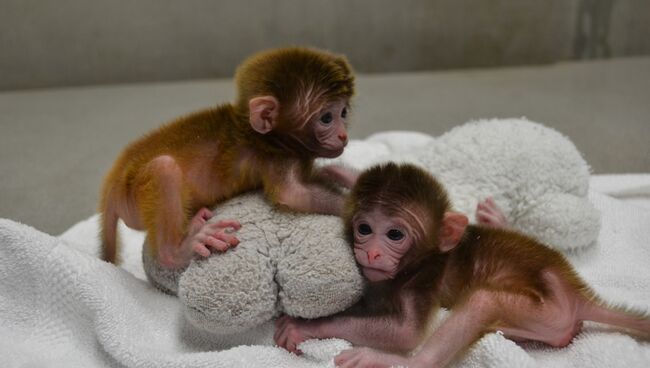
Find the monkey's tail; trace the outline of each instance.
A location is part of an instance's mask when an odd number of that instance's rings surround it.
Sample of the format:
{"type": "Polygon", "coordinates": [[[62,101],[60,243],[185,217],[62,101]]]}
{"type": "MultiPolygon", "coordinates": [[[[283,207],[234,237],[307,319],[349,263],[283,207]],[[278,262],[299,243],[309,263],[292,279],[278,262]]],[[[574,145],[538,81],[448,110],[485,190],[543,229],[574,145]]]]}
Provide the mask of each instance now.
{"type": "Polygon", "coordinates": [[[108,189],[104,191],[100,205],[100,218],[101,256],[102,260],[115,264],[119,263],[118,256],[118,243],[117,224],[119,218],[114,206],[115,201],[110,197],[112,191],[108,189]]]}
{"type": "Polygon", "coordinates": [[[646,337],[650,337],[650,314],[624,307],[616,306],[609,306],[596,300],[585,303],[580,319],[602,323],[630,330],[641,332],[646,337]]]}

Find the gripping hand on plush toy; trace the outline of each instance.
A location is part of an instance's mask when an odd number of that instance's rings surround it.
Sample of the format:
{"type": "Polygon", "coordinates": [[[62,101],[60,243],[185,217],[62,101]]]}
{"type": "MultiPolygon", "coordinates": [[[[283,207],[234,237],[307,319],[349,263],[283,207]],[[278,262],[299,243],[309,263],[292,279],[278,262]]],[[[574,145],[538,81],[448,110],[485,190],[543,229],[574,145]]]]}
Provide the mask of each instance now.
{"type": "Polygon", "coordinates": [[[206,208],[202,208],[191,220],[189,226],[188,233],[182,243],[181,248],[190,254],[196,253],[203,257],[207,257],[211,255],[211,249],[218,251],[223,252],[239,244],[239,240],[231,233],[241,228],[241,224],[235,220],[223,220],[213,223],[209,223],[208,220],[213,217],[213,212],[206,208]]]}

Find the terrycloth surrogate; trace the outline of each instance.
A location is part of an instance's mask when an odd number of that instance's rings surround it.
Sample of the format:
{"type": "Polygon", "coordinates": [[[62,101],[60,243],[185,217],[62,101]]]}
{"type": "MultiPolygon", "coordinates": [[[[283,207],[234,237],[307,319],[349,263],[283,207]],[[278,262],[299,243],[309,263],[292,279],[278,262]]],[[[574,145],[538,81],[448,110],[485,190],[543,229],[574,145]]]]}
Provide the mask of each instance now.
{"type": "Polygon", "coordinates": [[[162,289],[179,296],[186,316],[195,326],[215,333],[226,334],[241,332],[261,324],[277,316],[280,312],[305,318],[314,318],[334,314],[351,306],[361,297],[364,281],[357,268],[351,248],[346,241],[339,217],[313,214],[300,214],[274,210],[260,192],[236,197],[219,206],[212,221],[235,218],[243,225],[237,235],[240,242],[238,246],[222,254],[216,254],[206,259],[193,261],[184,271],[172,272],[162,269],[148,256],[150,252],[143,252],[144,266],[150,281],[162,289]]]}

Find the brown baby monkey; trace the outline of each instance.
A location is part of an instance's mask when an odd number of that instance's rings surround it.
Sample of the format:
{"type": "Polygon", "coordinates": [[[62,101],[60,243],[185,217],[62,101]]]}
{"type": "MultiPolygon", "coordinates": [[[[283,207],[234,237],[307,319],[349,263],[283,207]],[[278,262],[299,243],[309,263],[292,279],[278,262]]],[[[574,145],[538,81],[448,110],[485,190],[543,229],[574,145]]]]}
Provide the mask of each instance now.
{"type": "MultiPolygon", "coordinates": [[[[361,174],[352,190],[347,206],[345,221],[357,262],[370,284],[364,299],[349,311],[332,317],[313,320],[304,320],[283,316],[276,323],[275,341],[280,346],[297,353],[297,345],[306,339],[338,337],[364,347],[344,351],[333,360],[338,367],[444,367],[487,332],[502,331],[505,336],[517,341],[536,340],[558,347],[566,346],[580,330],[583,321],[589,320],[650,334],[649,315],[609,305],[596,295],[577,274],[564,256],[530,237],[494,225],[501,223],[497,216],[487,220],[488,226],[470,225],[465,215],[451,211],[446,191],[433,177],[421,169],[411,165],[386,164],[374,167],[361,174]],[[439,307],[451,309],[449,317],[430,336],[427,330],[433,315],[439,307]],[[415,355],[409,356],[394,354],[407,352],[418,346],[422,347],[415,355]]],[[[493,203],[487,203],[487,213],[493,212],[493,203]]],[[[485,205],[476,212],[486,212],[485,205]]]]}
{"type": "Polygon", "coordinates": [[[185,267],[196,254],[207,258],[213,250],[224,251],[239,242],[230,230],[241,227],[236,219],[206,224],[212,214],[208,208],[239,193],[260,188],[271,202],[281,207],[297,211],[341,215],[344,198],[313,167],[314,159],[319,157],[332,158],[341,155],[348,140],[346,119],[349,111],[349,101],[354,92],[354,77],[350,66],[344,57],[313,49],[293,47],[265,51],[248,58],[238,67],[235,77],[238,94],[235,102],[204,110],[178,119],[153,131],[125,148],[106,177],[101,194],[100,210],[103,259],[115,263],[117,256],[116,228],[119,217],[131,228],[146,231],[151,254],[164,267],[172,269],[185,267]]]}

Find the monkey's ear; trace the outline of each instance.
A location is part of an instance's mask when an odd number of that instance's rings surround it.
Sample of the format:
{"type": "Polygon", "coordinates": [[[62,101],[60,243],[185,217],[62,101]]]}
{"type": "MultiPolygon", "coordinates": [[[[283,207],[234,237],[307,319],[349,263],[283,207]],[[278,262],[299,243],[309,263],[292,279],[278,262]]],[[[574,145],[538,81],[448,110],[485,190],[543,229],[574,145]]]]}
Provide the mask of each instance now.
{"type": "Polygon", "coordinates": [[[443,217],[440,235],[440,243],[439,247],[442,252],[446,252],[451,250],[457,246],[463,235],[469,222],[468,218],[463,214],[456,212],[446,212],[443,217]]]}
{"type": "Polygon", "coordinates": [[[279,102],[274,96],[261,96],[253,98],[249,101],[249,117],[252,128],[256,131],[262,134],[266,134],[276,127],[277,118],[279,113],[279,102]]]}

